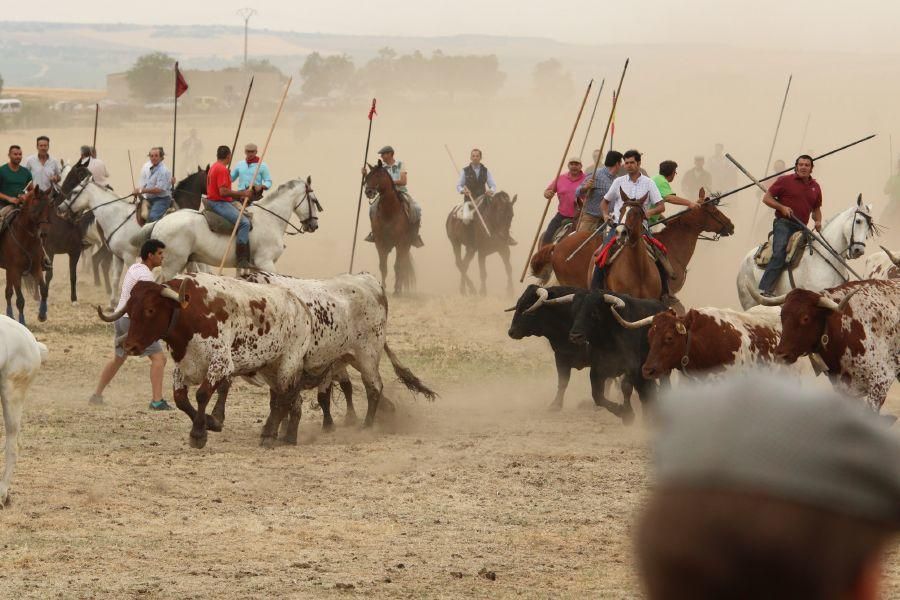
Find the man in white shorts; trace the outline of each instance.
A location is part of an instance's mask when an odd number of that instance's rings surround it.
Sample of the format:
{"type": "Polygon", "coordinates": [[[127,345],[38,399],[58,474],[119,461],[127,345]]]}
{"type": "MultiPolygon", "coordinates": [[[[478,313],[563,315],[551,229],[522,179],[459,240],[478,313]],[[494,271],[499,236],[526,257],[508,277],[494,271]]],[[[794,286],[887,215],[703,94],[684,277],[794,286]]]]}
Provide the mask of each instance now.
{"type": "MultiPolygon", "coordinates": [[[[141,261],[132,265],[127,271],[123,279],[120,300],[114,311],[121,316],[115,321],[114,356],[106,365],[101,372],[97,387],[90,399],[90,404],[103,404],[103,392],[125,361],[127,356],[121,344],[128,332],[130,320],[128,315],[123,312],[135,284],[140,281],[155,281],[151,270],[163,264],[165,246],[160,240],[150,239],[143,243],[140,251],[141,261]]],[[[158,339],[145,349],[141,355],[149,358],[151,366],[150,373],[152,396],[149,406],[150,410],[171,410],[172,408],[162,397],[162,389],[166,360],[166,356],[158,339]]]]}

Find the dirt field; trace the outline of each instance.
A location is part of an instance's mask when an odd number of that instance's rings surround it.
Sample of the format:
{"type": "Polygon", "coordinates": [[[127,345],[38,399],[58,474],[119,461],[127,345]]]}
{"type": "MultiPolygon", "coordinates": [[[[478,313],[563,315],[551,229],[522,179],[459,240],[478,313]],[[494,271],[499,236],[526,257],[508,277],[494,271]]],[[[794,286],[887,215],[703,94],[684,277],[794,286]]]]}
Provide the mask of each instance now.
{"type": "MultiPolygon", "coordinates": [[[[90,306],[104,297],[87,283],[81,285],[82,303],[74,308],[64,301],[65,276],[55,280],[49,323],[33,325],[36,336],[50,347],[50,358],[29,399],[11,505],[0,513],[0,597],[220,597],[234,598],[273,597],[639,597],[630,544],[634,516],[649,486],[647,432],[639,425],[626,429],[607,413],[579,407],[588,396],[585,375],[575,376],[563,413],[545,411],[556,384],[549,351],[542,339],[514,342],[506,337],[508,300],[491,298],[468,302],[452,296],[393,300],[389,338],[403,360],[442,394],[435,403],[414,399],[392,382],[387,390],[400,409],[370,432],[341,426],[332,434],[320,433],[320,411],[306,409],[299,445],[262,449],[257,438],[268,407],[263,390],[240,383],[233,390],[225,428],[201,452],[187,447],[188,420],[179,412],[149,412],[148,362],[131,358],[106,394],[106,407],[86,405],[100,367],[110,354],[111,330],[96,319],[90,306]]],[[[900,594],[900,559],[890,555],[888,596],[900,594]]],[[[900,412],[896,389],[885,411],[900,412]]]]}

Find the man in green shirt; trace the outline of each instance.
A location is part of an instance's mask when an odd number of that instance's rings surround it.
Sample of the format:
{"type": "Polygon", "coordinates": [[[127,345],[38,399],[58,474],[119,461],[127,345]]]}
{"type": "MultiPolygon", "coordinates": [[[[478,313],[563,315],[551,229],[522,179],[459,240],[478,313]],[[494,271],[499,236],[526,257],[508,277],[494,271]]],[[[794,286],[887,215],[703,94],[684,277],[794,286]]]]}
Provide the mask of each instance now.
{"type": "Polygon", "coordinates": [[[6,207],[19,204],[23,198],[26,189],[32,181],[32,177],[30,171],[21,165],[22,159],[22,151],[19,145],[11,145],[8,154],[9,159],[8,163],[0,166],[0,210],[6,207]]]}
{"type": "MultiPolygon", "coordinates": [[[[690,208],[695,208],[699,205],[697,202],[677,196],[673,191],[670,185],[677,173],[677,163],[670,160],[666,160],[659,164],[659,174],[652,177],[664,201],[668,203],[684,206],[690,208]]],[[[654,215],[649,221],[651,225],[660,219],[660,215],[654,215]]]]}

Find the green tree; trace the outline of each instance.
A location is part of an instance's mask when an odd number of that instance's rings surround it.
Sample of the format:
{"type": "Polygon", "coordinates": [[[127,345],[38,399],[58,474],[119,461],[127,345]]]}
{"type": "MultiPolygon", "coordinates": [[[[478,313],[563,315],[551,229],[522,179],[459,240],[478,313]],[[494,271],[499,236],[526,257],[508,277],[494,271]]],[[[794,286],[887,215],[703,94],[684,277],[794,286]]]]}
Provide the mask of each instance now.
{"type": "Polygon", "coordinates": [[[534,90],[537,95],[547,99],[555,100],[569,96],[573,93],[574,86],[571,74],[564,70],[559,60],[552,58],[535,64],[532,76],[534,90]]]}
{"type": "Polygon", "coordinates": [[[162,52],[156,52],[151,54],[144,55],[138,58],[132,68],[127,71],[126,76],[129,87],[134,96],[148,102],[158,101],[168,97],[174,96],[174,58],[162,52]]]}
{"type": "Polygon", "coordinates": [[[351,58],[346,55],[332,55],[324,57],[317,52],[308,55],[299,73],[303,77],[302,94],[305,98],[314,98],[325,97],[334,92],[343,92],[347,90],[352,80],[356,70],[351,58]]]}
{"type": "Polygon", "coordinates": [[[246,67],[246,70],[255,73],[263,73],[267,72],[276,73],[280,75],[283,75],[280,69],[269,61],[268,59],[248,59],[246,67]]]}

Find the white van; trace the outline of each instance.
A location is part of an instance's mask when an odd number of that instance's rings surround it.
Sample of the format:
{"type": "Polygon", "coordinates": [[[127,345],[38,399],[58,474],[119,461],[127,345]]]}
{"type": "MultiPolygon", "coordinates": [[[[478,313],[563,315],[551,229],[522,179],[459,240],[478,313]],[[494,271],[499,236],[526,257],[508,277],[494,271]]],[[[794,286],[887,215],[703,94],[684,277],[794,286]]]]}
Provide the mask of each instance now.
{"type": "Polygon", "coordinates": [[[0,99],[0,114],[8,114],[17,113],[21,111],[22,107],[22,102],[17,99],[0,99]]]}

